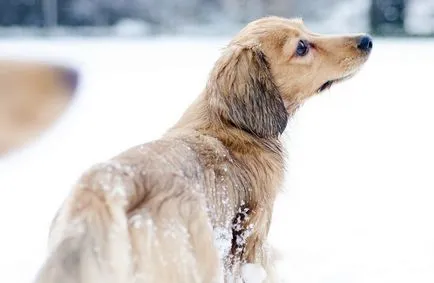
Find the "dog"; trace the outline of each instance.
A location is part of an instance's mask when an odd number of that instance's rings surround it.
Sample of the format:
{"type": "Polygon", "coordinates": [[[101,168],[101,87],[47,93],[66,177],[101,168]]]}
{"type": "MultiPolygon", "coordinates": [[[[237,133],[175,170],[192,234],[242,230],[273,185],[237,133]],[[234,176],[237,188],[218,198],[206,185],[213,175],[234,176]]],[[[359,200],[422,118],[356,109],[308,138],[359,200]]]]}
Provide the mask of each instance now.
{"type": "Polygon", "coordinates": [[[104,283],[155,282],[161,283],[178,282],[249,282],[247,271],[256,266],[261,278],[255,278],[256,282],[274,282],[273,258],[266,242],[275,200],[284,176],[285,152],[281,139],[288,121],[300,105],[310,97],[325,90],[335,83],[353,76],[368,59],[372,46],[371,37],[363,34],[326,36],[309,32],[301,20],[266,16],[250,23],[225,47],[210,74],[205,89],[186,111],[177,123],[160,139],[129,149],[110,160],[94,166],[85,172],[59,210],[51,227],[48,258],[35,279],[37,283],[104,283]]]}
{"type": "Polygon", "coordinates": [[[77,86],[78,82],[78,73],[74,70],[70,68],[29,61],[22,61],[2,60],[0,63],[0,156],[5,154],[16,148],[23,145],[40,134],[45,129],[56,120],[69,104],[77,86]]]}

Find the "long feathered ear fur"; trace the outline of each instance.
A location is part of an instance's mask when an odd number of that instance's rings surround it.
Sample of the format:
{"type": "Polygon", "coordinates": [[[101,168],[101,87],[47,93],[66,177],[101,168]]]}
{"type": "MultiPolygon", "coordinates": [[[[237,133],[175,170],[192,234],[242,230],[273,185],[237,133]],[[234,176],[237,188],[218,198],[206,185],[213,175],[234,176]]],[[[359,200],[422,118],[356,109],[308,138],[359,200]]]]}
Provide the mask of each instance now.
{"type": "Polygon", "coordinates": [[[286,127],[288,119],[288,114],[286,110],[281,96],[277,87],[273,81],[270,69],[265,54],[256,48],[237,46],[226,51],[216,64],[213,74],[210,87],[214,90],[215,97],[220,118],[224,122],[228,123],[260,138],[270,138],[279,136],[286,127]]]}

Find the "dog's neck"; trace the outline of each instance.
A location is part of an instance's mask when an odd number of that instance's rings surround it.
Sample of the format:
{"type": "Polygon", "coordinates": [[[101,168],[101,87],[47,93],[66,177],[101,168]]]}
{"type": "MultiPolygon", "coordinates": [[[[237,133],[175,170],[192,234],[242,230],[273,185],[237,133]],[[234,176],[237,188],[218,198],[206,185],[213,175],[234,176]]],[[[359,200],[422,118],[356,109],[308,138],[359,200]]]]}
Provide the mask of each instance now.
{"type": "Polygon", "coordinates": [[[261,200],[262,204],[258,206],[264,208],[268,211],[271,211],[272,203],[274,202],[275,196],[283,178],[285,153],[280,137],[274,138],[260,138],[234,126],[226,124],[215,116],[212,102],[206,94],[202,94],[194,101],[168,134],[176,136],[189,135],[194,136],[198,134],[213,137],[220,141],[226,149],[228,149],[234,159],[237,160],[237,167],[246,172],[258,172],[258,176],[251,176],[252,184],[251,193],[256,195],[251,199],[261,200]],[[263,188],[273,188],[266,190],[263,188]]]}
{"type": "Polygon", "coordinates": [[[275,138],[262,138],[255,136],[250,133],[231,125],[225,124],[216,115],[212,99],[210,102],[210,96],[203,93],[192,104],[168,134],[176,136],[188,135],[193,136],[200,135],[204,135],[215,138],[222,143],[225,148],[230,152],[231,156],[236,163],[235,167],[243,173],[238,175],[248,174],[250,182],[245,189],[249,196],[244,196],[243,200],[248,206],[251,212],[261,212],[257,215],[261,215],[266,219],[270,218],[274,201],[283,179],[285,154],[284,149],[279,137],[275,138]],[[250,172],[255,172],[257,173],[249,176],[250,172]]]}
{"type": "Polygon", "coordinates": [[[260,138],[233,125],[230,125],[221,120],[213,104],[212,97],[205,92],[204,92],[193,102],[185,112],[180,119],[170,131],[183,131],[187,130],[194,131],[217,138],[229,149],[233,152],[239,152],[245,154],[249,151],[255,152],[260,151],[265,151],[281,155],[283,150],[279,137],[271,138],[260,138]]]}

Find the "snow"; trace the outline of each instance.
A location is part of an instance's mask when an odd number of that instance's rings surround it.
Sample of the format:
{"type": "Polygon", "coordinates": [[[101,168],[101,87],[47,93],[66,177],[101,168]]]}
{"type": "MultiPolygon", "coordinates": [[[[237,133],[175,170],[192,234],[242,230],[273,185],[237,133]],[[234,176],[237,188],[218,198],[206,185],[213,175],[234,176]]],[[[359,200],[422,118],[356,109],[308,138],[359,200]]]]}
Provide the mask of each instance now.
{"type": "Polygon", "coordinates": [[[230,231],[226,228],[222,227],[216,227],[213,232],[214,234],[214,244],[218,251],[220,260],[222,260],[222,261],[228,256],[232,246],[232,231],[230,231]]]}
{"type": "MultiPolygon", "coordinates": [[[[356,77],[307,102],[299,111],[291,122],[285,136],[289,154],[288,171],[283,192],[277,202],[269,239],[284,258],[277,263],[284,282],[305,283],[383,283],[434,283],[434,180],[432,171],[434,160],[434,120],[432,82],[434,40],[382,40],[376,39],[371,59],[356,77]]],[[[57,209],[83,171],[131,146],[157,138],[176,121],[183,111],[201,90],[212,65],[228,38],[162,38],[131,40],[63,38],[46,40],[28,39],[0,40],[0,57],[30,58],[67,63],[80,68],[82,82],[75,100],[63,117],[37,140],[20,150],[0,159],[0,222],[3,228],[0,244],[0,282],[29,283],[41,263],[46,252],[49,225],[57,209]]]]}
{"type": "Polygon", "coordinates": [[[266,278],[266,273],[264,269],[264,268],[257,264],[244,264],[241,269],[242,277],[243,281],[246,283],[262,283],[266,278]]]}

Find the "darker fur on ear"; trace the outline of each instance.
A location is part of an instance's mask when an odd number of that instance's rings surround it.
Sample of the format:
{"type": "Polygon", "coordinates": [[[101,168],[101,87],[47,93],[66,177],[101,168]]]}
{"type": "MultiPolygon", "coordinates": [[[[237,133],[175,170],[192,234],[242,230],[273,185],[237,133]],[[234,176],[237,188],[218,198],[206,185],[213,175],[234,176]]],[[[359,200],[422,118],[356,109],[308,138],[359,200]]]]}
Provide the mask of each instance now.
{"type": "Polygon", "coordinates": [[[227,51],[228,53],[222,57],[221,67],[217,72],[215,79],[217,93],[223,101],[223,107],[220,114],[222,120],[251,134],[263,138],[269,138],[276,137],[282,133],[286,127],[288,119],[288,115],[277,87],[273,81],[269,66],[264,53],[255,48],[236,47],[236,49],[227,51]]]}

